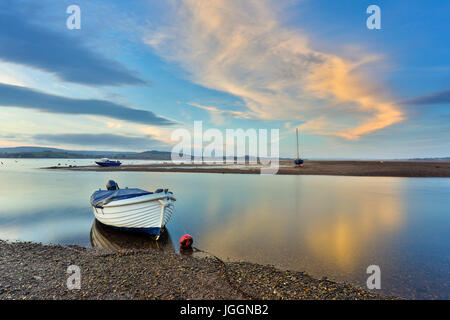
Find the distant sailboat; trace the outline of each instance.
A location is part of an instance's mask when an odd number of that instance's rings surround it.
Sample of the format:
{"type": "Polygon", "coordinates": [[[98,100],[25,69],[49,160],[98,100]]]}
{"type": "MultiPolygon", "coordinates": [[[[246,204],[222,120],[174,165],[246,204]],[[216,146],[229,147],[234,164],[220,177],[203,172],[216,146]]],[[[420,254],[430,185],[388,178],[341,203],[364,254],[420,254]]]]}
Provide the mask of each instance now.
{"type": "Polygon", "coordinates": [[[297,147],[297,157],[295,161],[294,162],[296,166],[302,167],[304,162],[301,158],[300,160],[299,153],[299,145],[298,132],[298,128],[296,128],[297,147]]]}

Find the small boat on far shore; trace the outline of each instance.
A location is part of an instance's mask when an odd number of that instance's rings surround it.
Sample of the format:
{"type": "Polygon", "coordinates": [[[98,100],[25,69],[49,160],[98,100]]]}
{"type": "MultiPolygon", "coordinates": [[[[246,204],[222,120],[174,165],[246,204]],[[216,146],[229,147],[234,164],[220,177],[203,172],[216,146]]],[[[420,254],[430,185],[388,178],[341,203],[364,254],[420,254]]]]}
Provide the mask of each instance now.
{"type": "Polygon", "coordinates": [[[121,164],[122,163],[118,160],[110,160],[106,158],[104,158],[99,161],[94,162],[98,165],[107,167],[110,166],[120,166],[121,164]]]}

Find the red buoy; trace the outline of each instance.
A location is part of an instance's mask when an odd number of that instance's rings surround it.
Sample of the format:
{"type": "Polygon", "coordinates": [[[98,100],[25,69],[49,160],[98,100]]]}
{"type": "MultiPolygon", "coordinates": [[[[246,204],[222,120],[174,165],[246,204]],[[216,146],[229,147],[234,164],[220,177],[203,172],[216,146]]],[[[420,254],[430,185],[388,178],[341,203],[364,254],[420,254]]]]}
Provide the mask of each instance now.
{"type": "Polygon", "coordinates": [[[193,239],[191,235],[187,234],[184,234],[180,239],[180,245],[182,249],[186,249],[191,248],[193,243],[193,239]]]}

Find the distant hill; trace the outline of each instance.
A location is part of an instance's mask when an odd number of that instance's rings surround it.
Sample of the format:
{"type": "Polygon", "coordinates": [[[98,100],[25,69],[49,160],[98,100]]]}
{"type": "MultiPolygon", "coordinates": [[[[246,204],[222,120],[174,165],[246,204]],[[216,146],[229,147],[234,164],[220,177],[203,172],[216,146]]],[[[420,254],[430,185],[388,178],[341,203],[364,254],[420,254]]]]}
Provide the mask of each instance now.
{"type": "Polygon", "coordinates": [[[441,157],[439,158],[415,158],[409,159],[407,160],[416,161],[450,161],[450,157],[441,157]]]}
{"type": "MultiPolygon", "coordinates": [[[[103,158],[118,159],[141,160],[171,160],[172,153],[167,151],[159,151],[155,150],[140,152],[107,151],[96,151],[88,150],[84,151],[72,150],[68,150],[56,148],[44,147],[22,146],[20,147],[0,148],[0,158],[46,158],[77,159],[96,159],[103,158]]],[[[396,159],[403,161],[450,161],[450,157],[438,157],[434,158],[422,158],[396,159]]],[[[280,160],[293,160],[288,158],[280,158],[280,160]]],[[[343,160],[357,160],[355,159],[340,159],[343,160]]],[[[248,155],[244,159],[249,160],[248,155]]],[[[377,159],[380,160],[389,160],[387,159],[377,159]]],[[[216,159],[207,159],[213,161],[216,159]]],[[[322,159],[325,160],[332,160],[330,159],[322,159]]]]}
{"type": "MultiPolygon", "coordinates": [[[[128,152],[106,151],[81,151],[67,150],[55,148],[37,147],[26,147],[0,148],[0,158],[52,158],[69,159],[97,159],[102,158],[119,159],[142,160],[172,160],[172,153],[167,151],[160,151],[154,150],[142,152],[128,152]]],[[[245,156],[245,160],[249,160],[249,156],[245,156]]],[[[286,158],[280,158],[280,160],[284,160],[286,158]]],[[[190,157],[193,161],[193,156],[190,157]]],[[[209,159],[213,161],[216,159],[209,159]]]]}
{"type": "Polygon", "coordinates": [[[140,153],[136,152],[103,151],[81,151],[67,150],[55,148],[39,147],[13,147],[11,148],[0,148],[0,158],[59,158],[90,159],[94,158],[129,159],[142,159],[165,160],[171,160],[171,152],[157,151],[148,151],[140,153]]]}
{"type": "Polygon", "coordinates": [[[66,151],[60,149],[54,148],[34,147],[29,147],[26,146],[22,147],[16,147],[4,148],[0,148],[0,153],[4,153],[8,154],[13,153],[26,153],[33,152],[52,151],[58,152],[61,151],[66,151]]]}

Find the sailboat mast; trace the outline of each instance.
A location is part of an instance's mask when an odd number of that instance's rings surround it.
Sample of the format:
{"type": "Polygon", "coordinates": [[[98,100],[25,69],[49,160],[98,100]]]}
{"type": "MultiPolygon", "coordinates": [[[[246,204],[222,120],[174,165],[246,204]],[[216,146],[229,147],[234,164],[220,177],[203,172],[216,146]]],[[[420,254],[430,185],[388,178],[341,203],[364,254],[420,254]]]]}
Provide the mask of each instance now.
{"type": "Polygon", "coordinates": [[[297,159],[299,159],[299,148],[298,133],[298,128],[296,128],[296,132],[297,144],[297,159]]]}

